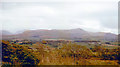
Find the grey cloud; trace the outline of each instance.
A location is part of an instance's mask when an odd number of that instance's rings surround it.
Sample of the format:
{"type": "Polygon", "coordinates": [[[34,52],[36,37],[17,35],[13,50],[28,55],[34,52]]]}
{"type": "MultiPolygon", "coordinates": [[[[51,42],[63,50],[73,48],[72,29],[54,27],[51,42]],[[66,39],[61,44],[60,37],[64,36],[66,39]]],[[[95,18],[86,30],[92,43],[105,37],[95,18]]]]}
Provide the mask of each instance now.
{"type": "MultiPolygon", "coordinates": [[[[92,19],[90,20],[92,21],[96,20],[97,21],[95,22],[99,24],[99,21],[101,25],[97,25],[104,28],[112,29],[110,30],[115,29],[117,30],[117,13],[117,8],[116,4],[118,3],[108,2],[74,2],[73,3],[68,1],[67,2],[61,1],[63,2],[38,2],[27,2],[11,3],[2,3],[3,9],[0,9],[0,11],[3,11],[3,16],[0,20],[2,20],[3,25],[3,29],[15,31],[23,29],[38,29],[42,28],[49,29],[64,29],[77,28],[73,25],[78,24],[78,28],[79,26],[80,25],[84,25],[84,20],[92,19]],[[11,27],[10,25],[11,23],[11,27]]],[[[96,30],[102,31],[99,28],[96,30]]],[[[89,21],[88,25],[90,23],[89,21]]],[[[87,24],[86,22],[85,26],[87,24]]],[[[92,29],[91,27],[90,29],[92,29]]]]}

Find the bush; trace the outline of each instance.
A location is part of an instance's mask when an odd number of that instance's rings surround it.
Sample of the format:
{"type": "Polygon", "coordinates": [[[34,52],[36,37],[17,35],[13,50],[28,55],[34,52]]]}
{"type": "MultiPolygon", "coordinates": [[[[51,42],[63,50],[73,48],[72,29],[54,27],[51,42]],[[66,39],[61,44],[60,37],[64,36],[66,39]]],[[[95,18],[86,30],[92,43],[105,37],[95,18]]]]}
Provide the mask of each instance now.
{"type": "Polygon", "coordinates": [[[8,43],[10,42],[7,42],[3,41],[2,44],[2,61],[4,62],[8,62],[12,64],[12,65],[17,64],[25,65],[24,64],[30,65],[28,64],[33,65],[34,65],[40,62],[39,61],[36,57],[35,59],[34,55],[29,51],[28,50],[28,49],[18,45],[13,44],[15,45],[11,44],[8,43]]]}
{"type": "Polygon", "coordinates": [[[88,59],[86,58],[91,58],[93,54],[92,54],[91,50],[90,50],[84,46],[82,46],[74,44],[67,44],[69,45],[65,45],[61,48],[59,53],[61,53],[62,57],[67,57],[68,55],[68,57],[81,58],[85,58],[88,59]]]}

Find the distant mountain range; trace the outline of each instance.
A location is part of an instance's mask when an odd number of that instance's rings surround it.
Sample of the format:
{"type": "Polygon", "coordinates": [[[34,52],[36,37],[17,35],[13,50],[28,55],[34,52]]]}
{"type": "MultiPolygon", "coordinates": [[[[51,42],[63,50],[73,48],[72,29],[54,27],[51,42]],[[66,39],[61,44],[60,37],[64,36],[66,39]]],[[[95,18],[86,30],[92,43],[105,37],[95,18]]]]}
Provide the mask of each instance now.
{"type": "Polygon", "coordinates": [[[0,30],[0,35],[12,35],[12,33],[8,31],[4,30],[0,30]]]}
{"type": "Polygon", "coordinates": [[[11,34],[10,32],[6,31],[2,31],[2,38],[5,39],[62,39],[77,40],[96,40],[105,41],[103,40],[108,41],[116,41],[118,38],[117,39],[118,35],[111,33],[97,32],[89,32],[79,28],[75,29],[63,30],[52,29],[54,30],[39,29],[41,30],[27,30],[22,33],[16,34],[11,34]]]}

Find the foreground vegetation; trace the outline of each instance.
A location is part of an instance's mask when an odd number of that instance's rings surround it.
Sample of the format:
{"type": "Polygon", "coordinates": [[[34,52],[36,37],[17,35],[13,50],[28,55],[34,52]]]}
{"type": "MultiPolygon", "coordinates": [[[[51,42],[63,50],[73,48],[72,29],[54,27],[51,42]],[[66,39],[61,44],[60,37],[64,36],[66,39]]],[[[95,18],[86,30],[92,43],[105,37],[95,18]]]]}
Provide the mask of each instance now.
{"type": "Polygon", "coordinates": [[[12,44],[8,41],[4,41],[3,39],[2,44],[2,61],[3,65],[119,65],[120,63],[120,48],[110,49],[105,48],[101,46],[95,46],[91,48],[87,48],[86,46],[76,45],[78,44],[72,43],[62,44],[62,45],[56,48],[57,47],[52,47],[48,45],[46,45],[43,43],[37,42],[31,45],[19,45],[12,43],[12,44]]]}

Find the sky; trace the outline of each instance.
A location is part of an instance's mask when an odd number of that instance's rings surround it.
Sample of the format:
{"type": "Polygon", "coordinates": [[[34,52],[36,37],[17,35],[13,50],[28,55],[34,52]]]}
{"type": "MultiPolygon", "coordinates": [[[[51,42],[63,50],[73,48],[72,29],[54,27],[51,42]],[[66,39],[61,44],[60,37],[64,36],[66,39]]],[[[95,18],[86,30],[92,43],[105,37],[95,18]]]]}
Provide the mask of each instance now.
{"type": "Polygon", "coordinates": [[[109,32],[117,34],[118,32],[118,1],[120,0],[1,0],[0,5],[0,30],[5,30],[9,31],[13,33],[20,31],[27,30],[45,29],[72,29],[79,28],[83,29],[87,31],[96,32],[109,32]]]}

